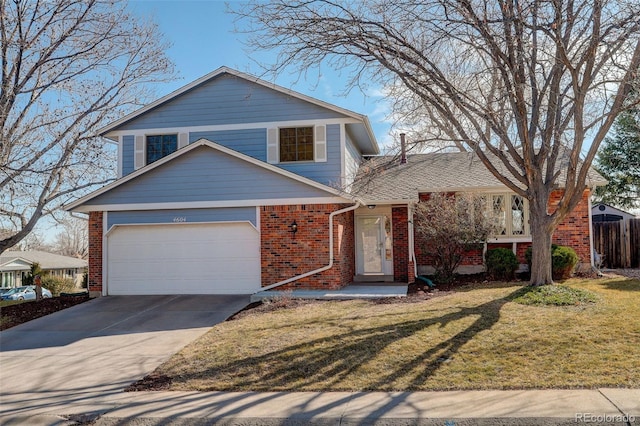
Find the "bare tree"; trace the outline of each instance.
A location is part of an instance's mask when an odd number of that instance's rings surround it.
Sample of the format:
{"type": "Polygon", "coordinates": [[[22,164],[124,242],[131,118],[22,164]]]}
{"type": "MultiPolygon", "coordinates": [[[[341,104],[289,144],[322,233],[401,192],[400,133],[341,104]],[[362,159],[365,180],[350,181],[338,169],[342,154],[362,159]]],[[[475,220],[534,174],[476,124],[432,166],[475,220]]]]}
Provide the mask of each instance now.
{"type": "Polygon", "coordinates": [[[640,3],[635,0],[501,0],[430,0],[424,1],[380,0],[337,2],[326,0],[274,0],[267,3],[255,1],[234,11],[249,22],[250,45],[257,49],[279,49],[279,56],[271,71],[278,72],[290,67],[303,70],[323,64],[342,70],[352,70],[348,84],[355,85],[371,82],[385,85],[391,92],[407,97],[411,118],[422,117],[441,137],[474,152],[500,182],[529,201],[533,244],[532,285],[552,284],[550,253],[552,234],[562,220],[579,202],[587,186],[588,172],[598,148],[618,113],[639,101],[628,97],[640,63],[640,3]],[[564,194],[553,211],[547,211],[551,192],[564,187],[564,194]]]}
{"type": "Polygon", "coordinates": [[[450,284],[455,277],[455,272],[468,252],[483,246],[491,234],[495,232],[498,227],[497,218],[491,214],[487,214],[488,209],[486,197],[465,193],[455,195],[432,193],[427,201],[422,201],[416,205],[414,220],[416,236],[416,242],[424,254],[430,257],[435,270],[435,278],[439,283],[450,284]]]}
{"type": "Polygon", "coordinates": [[[110,162],[114,152],[105,150],[102,141],[95,137],[97,129],[143,103],[150,94],[145,88],[147,83],[166,80],[172,73],[172,66],[164,54],[165,46],[156,27],[150,23],[142,22],[126,12],[126,2],[106,0],[0,0],[0,54],[1,58],[0,103],[0,228],[11,229],[10,234],[0,239],[0,253],[22,240],[34,227],[40,218],[57,210],[62,204],[114,178],[110,162]]]}
{"type": "Polygon", "coordinates": [[[55,253],[66,256],[75,257],[82,259],[86,259],[88,255],[88,231],[87,220],[73,216],[69,215],[59,222],[63,230],[56,234],[53,245],[55,253]]]}

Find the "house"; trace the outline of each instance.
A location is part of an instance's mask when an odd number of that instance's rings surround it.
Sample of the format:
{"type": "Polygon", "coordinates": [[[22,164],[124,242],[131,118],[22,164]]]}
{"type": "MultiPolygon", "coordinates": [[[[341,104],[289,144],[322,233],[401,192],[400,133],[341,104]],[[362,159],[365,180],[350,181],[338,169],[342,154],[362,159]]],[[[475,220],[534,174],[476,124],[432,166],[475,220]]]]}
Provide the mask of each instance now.
{"type": "Polygon", "coordinates": [[[634,219],[637,217],[632,214],[609,205],[602,203],[598,203],[592,207],[592,218],[593,222],[615,222],[623,220],[625,221],[629,219],[634,219]]]}
{"type": "Polygon", "coordinates": [[[80,287],[83,282],[84,273],[86,272],[88,264],[86,260],[40,251],[5,251],[0,256],[0,288],[9,288],[21,286],[24,278],[30,273],[31,267],[34,263],[39,264],[44,273],[54,277],[73,280],[76,286],[80,287]]]}
{"type": "MultiPolygon", "coordinates": [[[[526,205],[484,172],[468,154],[439,157],[426,155],[410,156],[407,164],[397,164],[379,175],[364,190],[360,184],[352,187],[356,174],[370,163],[365,159],[380,153],[367,117],[261,80],[246,74],[223,67],[105,127],[99,134],[118,144],[118,180],[66,206],[68,210],[89,214],[89,291],[94,295],[238,293],[247,294],[271,288],[340,288],[355,280],[411,282],[428,260],[420,257],[412,232],[413,204],[430,191],[470,188],[495,192],[504,201],[509,231],[496,239],[495,244],[508,245],[520,253],[530,240],[526,226],[516,235],[512,224],[517,211],[526,216],[526,205]],[[467,171],[450,167],[470,166],[468,181],[463,181],[467,171]]],[[[588,190],[582,203],[556,238],[580,250],[582,262],[590,263],[588,190]]]]}

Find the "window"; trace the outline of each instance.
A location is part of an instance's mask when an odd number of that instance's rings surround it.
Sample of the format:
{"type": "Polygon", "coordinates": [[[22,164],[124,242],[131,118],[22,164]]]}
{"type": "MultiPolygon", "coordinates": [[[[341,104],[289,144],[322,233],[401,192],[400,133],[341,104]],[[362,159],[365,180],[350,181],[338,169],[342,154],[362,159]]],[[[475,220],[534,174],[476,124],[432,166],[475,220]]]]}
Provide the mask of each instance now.
{"type": "Polygon", "coordinates": [[[177,134],[171,135],[155,135],[146,137],[146,164],[149,164],[158,160],[176,151],[177,149],[177,134]]]}
{"type": "Polygon", "coordinates": [[[529,236],[528,204],[525,199],[521,196],[513,194],[492,194],[491,198],[492,214],[496,217],[498,227],[497,236],[529,236]]]}
{"type": "Polygon", "coordinates": [[[279,129],[279,142],[280,162],[310,161],[314,161],[314,146],[313,127],[302,127],[300,128],[283,128],[279,129]]]}

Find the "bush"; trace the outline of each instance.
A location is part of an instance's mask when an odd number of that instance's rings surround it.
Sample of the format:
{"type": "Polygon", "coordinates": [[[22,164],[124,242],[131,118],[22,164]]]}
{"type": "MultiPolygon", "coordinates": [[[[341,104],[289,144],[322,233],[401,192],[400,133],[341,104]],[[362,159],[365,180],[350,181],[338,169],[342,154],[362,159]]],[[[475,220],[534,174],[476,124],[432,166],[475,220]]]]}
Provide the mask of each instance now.
{"type": "MultiPolygon", "coordinates": [[[[553,279],[561,280],[569,278],[578,262],[579,259],[575,251],[570,247],[552,244],[552,273],[553,279]]],[[[525,258],[530,270],[531,270],[532,258],[532,249],[530,246],[525,253],[525,258]]]]}
{"type": "Polygon", "coordinates": [[[513,251],[505,248],[495,248],[497,249],[488,250],[486,254],[485,260],[487,272],[492,279],[502,280],[506,280],[508,281],[514,278],[516,269],[518,268],[519,263],[513,251]]]}
{"type": "Polygon", "coordinates": [[[577,265],[579,259],[574,249],[566,246],[558,246],[552,253],[552,273],[554,279],[568,279],[572,274],[576,265],[577,265]]]}
{"type": "Polygon", "coordinates": [[[60,293],[71,292],[75,291],[75,286],[74,282],[70,279],[65,279],[56,277],[46,276],[42,278],[42,286],[50,291],[54,297],[59,297],[60,293]]]}

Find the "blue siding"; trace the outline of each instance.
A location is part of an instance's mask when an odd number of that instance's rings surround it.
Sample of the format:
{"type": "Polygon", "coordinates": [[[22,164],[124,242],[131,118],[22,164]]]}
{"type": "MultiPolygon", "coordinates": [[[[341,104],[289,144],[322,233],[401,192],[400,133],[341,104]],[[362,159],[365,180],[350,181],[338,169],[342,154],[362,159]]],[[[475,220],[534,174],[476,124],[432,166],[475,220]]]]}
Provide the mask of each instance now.
{"type": "Polygon", "coordinates": [[[257,226],[256,213],[255,207],[244,207],[242,208],[197,209],[168,210],[148,211],[133,211],[111,212],[107,213],[107,225],[109,230],[113,225],[132,224],[160,224],[173,223],[175,218],[182,218],[187,223],[217,222],[232,221],[249,221],[255,226],[257,226]]]}
{"type": "Polygon", "coordinates": [[[160,106],[120,126],[116,130],[196,126],[206,125],[237,124],[271,121],[340,118],[345,116],[336,112],[268,88],[258,84],[227,74],[223,74],[204,83],[160,106]]]}
{"type": "Polygon", "coordinates": [[[134,171],[134,160],[135,140],[134,136],[123,136],[122,141],[123,156],[122,159],[123,160],[122,169],[123,176],[130,174],[134,171]]]}
{"type": "MultiPolygon", "coordinates": [[[[334,186],[340,183],[340,125],[327,125],[327,162],[282,163],[276,165],[284,169],[324,184],[330,186],[334,186]]],[[[191,132],[188,141],[192,143],[202,138],[212,141],[259,160],[266,162],[266,141],[267,129],[249,129],[243,130],[196,132],[191,132]]],[[[124,144],[125,152],[123,158],[129,158],[128,162],[123,160],[123,176],[134,172],[133,161],[134,142],[132,136],[126,136],[122,139],[130,142],[124,144]]]]}
{"type": "Polygon", "coordinates": [[[266,138],[267,133],[266,129],[249,129],[245,130],[223,131],[197,132],[190,132],[189,142],[191,143],[203,138],[230,148],[234,150],[262,161],[266,161],[266,138]]]}
{"type": "Polygon", "coordinates": [[[318,162],[286,163],[278,164],[279,167],[329,186],[336,187],[340,187],[341,173],[340,158],[341,154],[340,149],[340,125],[327,125],[327,131],[326,135],[327,139],[327,162],[318,162]]]}
{"type": "Polygon", "coordinates": [[[125,183],[87,202],[86,205],[210,201],[228,201],[254,199],[269,199],[311,197],[333,197],[331,193],[310,186],[206,146],[202,146],[188,152],[125,183]]]}

